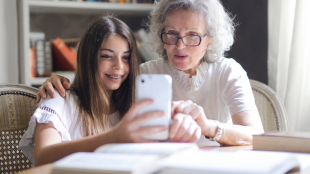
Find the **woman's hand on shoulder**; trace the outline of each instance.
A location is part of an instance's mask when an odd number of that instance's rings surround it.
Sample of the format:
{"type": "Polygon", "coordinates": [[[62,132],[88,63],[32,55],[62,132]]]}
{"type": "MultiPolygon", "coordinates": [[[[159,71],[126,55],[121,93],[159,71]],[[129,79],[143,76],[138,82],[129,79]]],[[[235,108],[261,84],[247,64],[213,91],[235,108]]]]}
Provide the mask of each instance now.
{"type": "Polygon", "coordinates": [[[155,142],[151,140],[147,140],[142,138],[143,136],[152,134],[157,133],[163,131],[167,129],[167,127],[163,126],[158,126],[142,127],[141,125],[149,120],[164,116],[164,113],[160,111],[149,112],[142,115],[138,116],[138,113],[140,109],[153,103],[153,101],[151,100],[143,100],[145,101],[140,101],[131,106],[131,107],[121,120],[111,131],[113,131],[113,135],[117,143],[129,143],[136,142],[134,143],[143,142],[155,142]]]}
{"type": "Polygon", "coordinates": [[[40,88],[39,86],[39,91],[37,94],[37,101],[35,102],[39,103],[40,99],[46,99],[46,90],[52,98],[56,97],[56,96],[55,92],[54,87],[58,90],[59,94],[63,97],[65,97],[65,89],[69,89],[71,85],[70,84],[69,80],[66,78],[65,77],[53,74],[53,75],[44,82],[40,88]]]}

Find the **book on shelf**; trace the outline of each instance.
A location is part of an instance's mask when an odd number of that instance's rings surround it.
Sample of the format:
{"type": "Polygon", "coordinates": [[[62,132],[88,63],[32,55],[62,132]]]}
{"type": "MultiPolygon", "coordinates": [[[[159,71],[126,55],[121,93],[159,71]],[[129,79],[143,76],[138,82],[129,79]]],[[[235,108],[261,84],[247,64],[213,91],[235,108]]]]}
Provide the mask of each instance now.
{"type": "Polygon", "coordinates": [[[137,3],[149,4],[153,4],[155,2],[152,0],[137,0],[137,3]]]}
{"type": "Polygon", "coordinates": [[[58,38],[57,37],[54,41],[53,39],[52,46],[53,60],[54,70],[59,71],[75,71],[77,67],[76,61],[77,59],[77,54],[74,48],[72,47],[68,47],[62,39],[58,38]]]}
{"type": "Polygon", "coordinates": [[[123,143],[119,144],[110,144],[104,145],[96,149],[94,153],[80,152],[72,154],[55,162],[52,174],[61,173],[70,173],[74,172],[81,173],[132,173],[136,174],[141,173],[151,173],[156,171],[160,168],[156,164],[157,161],[167,156],[177,153],[185,153],[198,151],[199,149],[197,145],[193,143],[123,143]]]}
{"type": "Polygon", "coordinates": [[[35,78],[36,77],[36,73],[35,58],[35,48],[30,48],[29,55],[30,72],[30,76],[31,78],[35,78]]]}
{"type": "Polygon", "coordinates": [[[142,28],[135,32],[134,33],[137,43],[137,45],[139,53],[142,57],[144,61],[149,61],[158,59],[159,57],[158,53],[155,50],[153,46],[152,48],[151,42],[152,38],[152,34],[151,33],[146,31],[146,30],[142,28]]]}
{"type": "Polygon", "coordinates": [[[50,76],[52,71],[52,59],[51,46],[51,42],[45,39],[45,33],[43,32],[30,32],[29,36],[30,40],[30,45],[31,45],[29,58],[30,66],[30,76],[31,78],[38,77],[50,76]]]}
{"type": "Polygon", "coordinates": [[[310,153],[310,133],[308,132],[269,132],[265,133],[256,135],[253,135],[253,149],[256,150],[280,151],[297,152],[310,153]]]}
{"type": "Polygon", "coordinates": [[[45,68],[44,73],[46,73],[42,76],[50,76],[53,70],[53,62],[51,41],[46,41],[45,39],[44,44],[44,70],[45,68]]]}
{"type": "Polygon", "coordinates": [[[35,48],[35,42],[37,41],[41,41],[45,40],[45,33],[43,32],[30,32],[29,36],[30,40],[30,44],[31,48],[35,48]]]}
{"type": "MultiPolygon", "coordinates": [[[[83,2],[81,1],[90,2],[104,2],[119,3],[140,3],[153,4],[154,2],[154,0],[44,0],[47,1],[72,1],[83,2]]],[[[30,0],[33,1],[37,1],[35,0],[30,0]]],[[[41,1],[43,0],[39,0],[41,1]]]]}
{"type": "MultiPolygon", "coordinates": [[[[43,77],[50,76],[52,71],[52,58],[51,47],[51,43],[50,41],[42,40],[38,40],[36,41],[35,42],[35,64],[36,76],[39,77],[43,77]]],[[[32,59],[30,63],[34,63],[32,59]]],[[[29,58],[33,59],[32,57],[29,58]]]]}

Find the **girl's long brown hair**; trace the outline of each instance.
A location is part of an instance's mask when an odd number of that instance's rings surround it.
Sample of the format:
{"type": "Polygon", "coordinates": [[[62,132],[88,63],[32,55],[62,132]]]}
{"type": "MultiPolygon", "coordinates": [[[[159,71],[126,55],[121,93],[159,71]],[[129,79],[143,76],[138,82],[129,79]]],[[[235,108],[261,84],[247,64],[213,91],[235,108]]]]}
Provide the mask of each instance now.
{"type": "Polygon", "coordinates": [[[71,90],[76,93],[80,102],[80,120],[82,124],[81,131],[83,136],[95,135],[108,129],[108,119],[110,104],[114,105],[122,117],[129,109],[131,105],[135,102],[135,78],[139,73],[139,64],[140,62],[137,57],[137,47],[135,39],[130,28],[122,21],[112,16],[107,16],[103,17],[99,17],[89,24],[88,28],[83,35],[81,39],[77,54],[77,66],[76,75],[72,85],[71,90]],[[131,52],[129,64],[130,68],[130,72],[125,81],[121,84],[120,88],[114,91],[111,98],[109,98],[108,94],[103,84],[98,71],[98,66],[99,52],[103,41],[110,35],[117,35],[127,40],[131,52]]]}

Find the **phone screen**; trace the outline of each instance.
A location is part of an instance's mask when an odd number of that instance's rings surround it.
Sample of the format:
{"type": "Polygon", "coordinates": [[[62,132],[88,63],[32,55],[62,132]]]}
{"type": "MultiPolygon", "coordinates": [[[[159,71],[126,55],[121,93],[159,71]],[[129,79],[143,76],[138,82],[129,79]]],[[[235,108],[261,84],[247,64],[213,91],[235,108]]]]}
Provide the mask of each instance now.
{"type": "MultiPolygon", "coordinates": [[[[171,110],[172,88],[172,79],[170,75],[160,74],[142,74],[136,77],[136,97],[137,101],[148,99],[152,99],[154,101],[152,105],[147,106],[143,108],[139,111],[139,115],[149,112],[154,111],[161,111],[165,112],[165,116],[151,120],[143,124],[142,126],[160,126],[165,125],[163,126],[169,127],[171,116],[171,110]]],[[[159,140],[164,140],[168,139],[169,133],[168,128],[167,130],[159,133],[153,134],[144,137],[142,137],[146,139],[159,140]]]]}

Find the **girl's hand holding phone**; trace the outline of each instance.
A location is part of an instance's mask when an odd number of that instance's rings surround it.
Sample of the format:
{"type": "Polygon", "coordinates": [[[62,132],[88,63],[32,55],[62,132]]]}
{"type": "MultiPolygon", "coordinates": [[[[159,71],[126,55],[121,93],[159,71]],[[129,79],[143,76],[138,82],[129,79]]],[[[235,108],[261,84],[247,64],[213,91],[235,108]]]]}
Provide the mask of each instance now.
{"type": "Polygon", "coordinates": [[[153,140],[149,140],[142,138],[144,136],[164,131],[168,129],[166,126],[147,126],[149,127],[142,126],[142,124],[150,120],[164,116],[164,112],[160,111],[155,111],[146,113],[139,116],[138,115],[139,110],[144,107],[152,104],[154,102],[151,100],[144,100],[138,102],[131,106],[131,107],[118,124],[112,129],[115,140],[115,142],[122,143],[131,143],[136,142],[134,143],[143,142],[156,142],[153,140]]]}
{"type": "MultiPolygon", "coordinates": [[[[164,116],[164,112],[160,111],[155,111],[146,113],[138,116],[138,113],[141,108],[151,105],[154,102],[151,100],[144,100],[138,102],[134,104],[124,116],[120,122],[112,129],[115,141],[115,142],[120,143],[128,143],[155,142],[158,140],[151,140],[143,138],[148,135],[153,134],[164,131],[169,128],[165,126],[141,126],[146,122],[150,120],[164,116]]],[[[171,142],[195,142],[200,139],[201,134],[201,130],[197,123],[192,119],[192,116],[185,114],[181,113],[173,114],[173,122],[170,126],[170,134],[169,132],[171,142]]]]}

